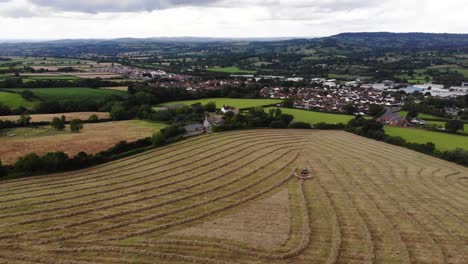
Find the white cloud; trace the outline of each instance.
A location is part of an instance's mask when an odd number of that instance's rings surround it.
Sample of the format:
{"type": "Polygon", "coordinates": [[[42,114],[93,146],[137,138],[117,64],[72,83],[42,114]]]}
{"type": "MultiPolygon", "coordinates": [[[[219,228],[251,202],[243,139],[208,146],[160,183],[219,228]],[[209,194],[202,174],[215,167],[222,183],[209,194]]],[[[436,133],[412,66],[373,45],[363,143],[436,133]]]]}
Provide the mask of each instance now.
{"type": "Polygon", "coordinates": [[[252,0],[204,0],[200,1],[172,0],[157,1],[141,0],[128,1],[124,0],[91,0],[71,1],[49,0],[0,0],[0,38],[103,38],[126,37],[181,36],[244,37],[297,36],[320,36],[352,31],[384,31],[407,32],[414,31],[468,33],[468,9],[465,0],[393,0],[252,0]]]}

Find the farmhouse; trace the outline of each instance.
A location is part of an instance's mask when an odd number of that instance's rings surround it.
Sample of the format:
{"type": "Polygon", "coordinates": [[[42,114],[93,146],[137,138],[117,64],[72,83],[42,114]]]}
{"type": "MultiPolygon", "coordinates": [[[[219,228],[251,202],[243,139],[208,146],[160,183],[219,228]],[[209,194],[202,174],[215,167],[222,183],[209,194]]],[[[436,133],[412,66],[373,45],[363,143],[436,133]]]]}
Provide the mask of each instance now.
{"type": "Polygon", "coordinates": [[[391,126],[400,127],[407,127],[411,125],[411,124],[406,118],[406,117],[399,116],[399,115],[393,112],[388,112],[386,113],[378,119],[378,121],[391,126]]]}
{"type": "Polygon", "coordinates": [[[240,113],[239,109],[236,108],[232,106],[224,105],[221,109],[221,110],[223,113],[232,112],[237,115],[238,114],[240,113]]]}

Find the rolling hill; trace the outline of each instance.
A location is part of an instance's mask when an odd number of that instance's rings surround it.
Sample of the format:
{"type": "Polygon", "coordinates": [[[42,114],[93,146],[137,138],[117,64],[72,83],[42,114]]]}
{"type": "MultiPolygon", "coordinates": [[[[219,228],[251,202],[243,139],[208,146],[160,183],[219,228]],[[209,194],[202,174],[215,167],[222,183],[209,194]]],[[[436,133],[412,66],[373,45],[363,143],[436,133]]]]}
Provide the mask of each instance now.
{"type": "Polygon", "coordinates": [[[79,171],[0,182],[0,262],[11,263],[281,263],[466,263],[468,235],[467,217],[468,195],[468,169],[412,151],[338,131],[284,130],[251,130],[200,136],[124,159],[79,171]],[[312,178],[300,179],[293,175],[294,170],[309,166],[312,178]]]}

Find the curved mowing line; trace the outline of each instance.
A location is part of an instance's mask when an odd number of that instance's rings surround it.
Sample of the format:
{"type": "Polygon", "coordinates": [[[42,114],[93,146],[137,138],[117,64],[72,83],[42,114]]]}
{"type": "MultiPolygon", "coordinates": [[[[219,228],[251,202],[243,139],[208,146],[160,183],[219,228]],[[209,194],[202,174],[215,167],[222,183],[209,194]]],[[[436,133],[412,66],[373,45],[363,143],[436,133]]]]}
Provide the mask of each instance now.
{"type": "MultiPolygon", "coordinates": [[[[36,231],[13,233],[15,234],[4,235],[0,236],[0,239],[17,238],[17,237],[29,234],[47,232],[65,229],[89,223],[125,215],[127,214],[136,213],[146,210],[152,209],[184,200],[208,193],[225,187],[238,181],[248,177],[271,164],[280,159],[292,151],[293,150],[288,150],[288,151],[251,172],[243,176],[236,178],[217,186],[192,194],[187,195],[158,203],[135,209],[128,210],[99,217],[85,219],[78,222],[69,223],[64,226],[54,227],[36,231]]],[[[113,207],[125,204],[132,203],[133,201],[120,202],[122,203],[99,208],[94,208],[83,211],[70,213],[65,215],[52,217],[53,219],[48,218],[36,219],[25,221],[23,221],[23,224],[27,224],[62,218],[65,217],[69,217],[89,212],[113,207]]],[[[224,177],[238,170],[239,168],[234,169],[217,177],[224,177]]],[[[191,185],[177,190],[187,189],[191,188],[191,185]]],[[[153,195],[154,197],[165,195],[164,193],[153,195]]],[[[22,224],[20,222],[12,225],[22,224]]],[[[170,191],[169,193],[176,192],[174,191],[170,191]]],[[[276,151],[282,148],[279,148],[274,151],[276,151]]],[[[144,200],[144,197],[139,200],[144,200]]]]}
{"type": "Polygon", "coordinates": [[[113,253],[120,254],[153,257],[169,261],[184,261],[190,263],[215,264],[226,264],[230,262],[228,262],[206,258],[201,258],[171,253],[165,253],[155,252],[144,250],[119,247],[81,247],[79,248],[57,248],[52,250],[61,253],[113,253]]]}
{"type": "MultiPolygon", "coordinates": [[[[297,158],[298,154],[296,154],[291,162],[286,163],[274,172],[232,192],[218,196],[214,198],[183,207],[170,211],[129,220],[90,231],[67,235],[61,237],[41,240],[34,243],[45,244],[68,240],[91,235],[108,231],[118,228],[125,227],[133,224],[137,224],[170,215],[178,213],[207,204],[234,195],[250,188],[262,182],[272,176],[276,174],[282,170],[297,158]]],[[[241,180],[249,177],[274,162],[272,161],[243,176],[231,180],[215,187],[203,190],[203,191],[163,202],[162,203],[153,205],[131,210],[133,212],[137,212],[156,208],[168,204],[173,204],[173,203],[202,195],[221,189],[241,180]]],[[[128,212],[121,212],[116,215],[105,216],[104,219],[120,216],[128,212]]],[[[281,155],[274,160],[278,160],[292,152],[294,150],[290,150],[281,155]]],[[[150,232],[154,229],[146,229],[139,232],[150,232]]],[[[110,238],[111,240],[120,239],[125,239],[123,238],[110,238]]],[[[209,215],[212,214],[212,211],[208,211],[209,215]]],[[[134,235],[125,234],[129,237],[134,235]]],[[[185,218],[186,223],[193,220],[188,221],[185,218]]],[[[226,209],[231,208],[229,205],[226,209]]],[[[161,229],[161,226],[156,227],[161,229]]],[[[181,221],[177,221],[178,224],[181,221]]],[[[168,226],[166,224],[162,226],[168,226]]]]}
{"type": "MultiPolygon", "coordinates": [[[[179,183],[194,179],[198,177],[203,176],[218,169],[223,168],[231,163],[231,161],[228,161],[206,171],[203,171],[181,179],[172,182],[166,183],[160,185],[116,195],[99,199],[84,202],[70,205],[26,212],[21,212],[17,213],[0,215],[0,219],[11,217],[16,217],[55,211],[69,209],[77,207],[84,206],[125,197],[136,194],[140,194],[145,192],[152,191],[179,183]]],[[[284,144],[280,144],[268,145],[259,149],[255,149],[247,153],[242,153],[240,160],[247,158],[250,158],[251,155],[263,150],[276,146],[289,145],[295,141],[291,141],[284,144]]],[[[40,204],[47,204],[51,201],[45,201],[41,203],[26,204],[28,205],[23,204],[20,206],[28,206],[40,204]]],[[[113,192],[117,191],[111,189],[104,192],[98,192],[92,193],[92,195],[113,192]]],[[[236,170],[240,169],[245,166],[254,162],[256,160],[252,160],[249,162],[245,163],[241,166],[235,169],[236,170]]],[[[66,197],[68,198],[56,199],[59,201],[72,200],[77,197],[66,197]]],[[[219,178],[216,176],[203,181],[203,184],[219,178]]],[[[90,194],[86,195],[80,195],[80,197],[89,197],[90,194]]],[[[265,154],[266,155],[273,153],[276,149],[265,154]]],[[[180,189],[175,189],[174,191],[170,191],[170,194],[177,191],[180,189]]],[[[248,147],[248,148],[257,147],[258,145],[248,147]]],[[[129,186],[124,186],[126,190],[129,186]]],[[[190,186],[198,186],[197,184],[193,185],[190,186]]],[[[225,159],[223,156],[221,160],[225,159]]],[[[167,191],[165,194],[169,194],[167,191]]],[[[216,162],[217,160],[212,161],[216,162]]]]}
{"type": "MultiPolygon", "coordinates": [[[[403,208],[399,202],[394,199],[381,187],[372,180],[367,183],[371,183],[374,187],[380,189],[376,192],[385,195],[386,199],[393,202],[391,204],[395,206],[399,210],[401,214],[405,215],[406,217],[414,226],[419,228],[422,233],[427,237],[436,250],[439,258],[442,263],[446,263],[446,257],[440,247],[436,242],[430,232],[428,232],[426,228],[417,220],[403,208]]],[[[372,167],[377,171],[381,172],[378,166],[375,166],[374,163],[375,161],[371,159],[367,160],[367,165],[371,164],[372,167]]],[[[351,148],[348,146],[344,146],[342,147],[347,148],[350,153],[357,150],[351,148]]],[[[390,160],[386,159],[383,159],[387,162],[390,160]]],[[[375,158],[375,155],[372,156],[375,158]]],[[[391,176],[394,178],[394,175],[391,176]]],[[[356,159],[358,158],[353,158],[356,159]]],[[[365,161],[360,161],[363,162],[365,161]]],[[[374,178],[369,178],[372,179],[374,178]]]]}
{"type": "MultiPolygon", "coordinates": [[[[376,208],[383,218],[385,222],[385,226],[392,227],[392,232],[396,238],[398,242],[400,250],[400,255],[402,263],[411,263],[411,259],[409,253],[406,243],[403,241],[399,232],[393,228],[395,225],[376,202],[373,198],[366,193],[360,186],[354,183],[355,181],[352,181],[344,185],[350,184],[352,186],[356,193],[361,193],[366,196],[367,201],[371,201],[373,206],[376,208]]],[[[355,174],[344,168],[344,166],[339,166],[347,175],[353,177],[354,180],[356,179],[355,174]]],[[[332,173],[329,166],[321,162],[321,164],[324,164],[329,172],[332,173]]],[[[333,149],[332,144],[328,144],[327,146],[333,149]]],[[[354,166],[359,166],[355,163],[353,163],[354,166]]],[[[373,260],[375,261],[375,251],[373,260]]],[[[342,152],[342,149],[338,150],[342,152]]]]}
{"type": "MultiPolygon", "coordinates": [[[[111,179],[114,177],[103,177],[106,176],[113,175],[117,169],[120,173],[144,166],[150,164],[173,158],[175,156],[169,156],[165,158],[155,161],[151,161],[150,160],[159,158],[159,156],[148,155],[148,158],[141,159],[134,163],[133,166],[122,165],[122,166],[109,169],[108,171],[91,174],[84,175],[84,179],[79,176],[79,180],[74,177],[70,181],[49,184],[45,184],[34,186],[29,186],[6,190],[12,193],[6,193],[0,194],[0,197],[12,195],[16,195],[25,193],[29,193],[34,191],[43,190],[43,188],[36,188],[39,187],[49,187],[59,185],[55,188],[61,188],[76,185],[72,183],[77,183],[84,184],[98,181],[95,179],[111,179]],[[14,193],[18,190],[29,190],[27,191],[14,193]],[[92,181],[86,182],[82,181],[92,179],[92,181]],[[111,172],[106,174],[100,175],[100,173],[111,172]],[[145,163],[141,164],[144,161],[150,161],[145,163]],[[119,168],[124,168],[120,170],[118,170],[119,168]],[[96,175],[91,177],[90,175],[96,175]]],[[[218,143],[223,145],[236,142],[236,138],[227,138],[227,139],[219,141],[209,144],[210,148],[203,151],[209,151],[213,149],[217,148],[218,143]]],[[[177,160],[172,161],[168,163],[162,164],[157,167],[151,168],[151,170],[182,160],[185,160],[194,157],[199,154],[195,152],[195,153],[184,157],[177,160]]],[[[143,172],[146,170],[139,170],[131,173],[143,172]]],[[[176,149],[176,150],[167,152],[170,153],[180,150],[176,149]]],[[[194,146],[190,149],[196,148],[198,146],[194,146]]],[[[243,139],[247,138],[244,135],[243,139]]],[[[255,137],[250,138],[257,138],[257,136],[253,136],[255,137]]],[[[166,155],[167,153],[163,154],[166,155]]]]}
{"type": "MultiPolygon", "coordinates": [[[[85,190],[94,189],[98,187],[106,187],[119,184],[131,182],[142,179],[162,173],[174,170],[174,168],[165,168],[167,169],[151,174],[145,174],[145,175],[132,178],[121,181],[92,186],[79,189],[75,189],[71,190],[52,193],[47,193],[30,196],[14,198],[7,200],[0,201],[2,203],[18,201],[41,197],[45,197],[53,195],[59,195],[63,194],[72,193],[85,190]]],[[[184,166],[199,161],[208,159],[221,153],[226,154],[226,150],[222,150],[213,153],[208,156],[201,159],[195,161],[191,161],[183,164],[177,166],[184,166]]],[[[211,163],[211,161],[209,162],[194,168],[187,169],[183,171],[175,173],[172,176],[182,173],[189,172],[193,170],[207,165],[211,163]]],[[[264,140],[264,138],[256,140],[248,141],[244,141],[235,147],[238,148],[244,145],[264,140]]],[[[118,174],[109,178],[113,179],[121,178],[134,174],[132,173],[125,174],[118,174]]],[[[152,168],[144,169],[140,172],[152,171],[156,168],[165,167],[169,163],[159,166],[152,168]]],[[[105,179],[98,179],[95,181],[87,182],[87,184],[93,182],[97,182],[107,180],[105,179]]],[[[54,187],[46,190],[57,189],[62,187],[54,187]]],[[[178,161],[173,161],[171,163],[175,163],[178,161]]],[[[169,178],[167,177],[162,179],[169,178]]]]}
{"type": "Polygon", "coordinates": [[[188,240],[168,239],[146,242],[149,244],[164,245],[168,244],[198,247],[210,247],[217,248],[242,254],[259,258],[275,260],[282,260],[294,257],[299,255],[309,246],[311,233],[310,226],[310,222],[308,205],[304,195],[304,180],[300,180],[300,202],[303,221],[302,225],[301,236],[302,236],[301,243],[295,247],[290,249],[285,252],[278,253],[276,252],[268,252],[254,248],[247,248],[215,242],[206,242],[195,240],[188,240]]]}

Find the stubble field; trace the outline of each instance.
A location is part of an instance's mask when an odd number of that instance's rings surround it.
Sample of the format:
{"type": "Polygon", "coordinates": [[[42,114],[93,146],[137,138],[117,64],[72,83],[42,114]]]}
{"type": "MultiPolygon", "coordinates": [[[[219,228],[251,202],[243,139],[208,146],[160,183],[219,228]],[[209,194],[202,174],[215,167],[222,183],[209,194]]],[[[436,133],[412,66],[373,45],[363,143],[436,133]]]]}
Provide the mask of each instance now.
{"type": "Polygon", "coordinates": [[[75,172],[0,182],[0,262],[31,263],[352,263],[468,263],[468,169],[405,149],[366,139],[340,131],[253,130],[201,136],[104,165],[75,172]],[[291,175],[294,169],[310,166],[313,178],[301,180],[291,175]]]}

